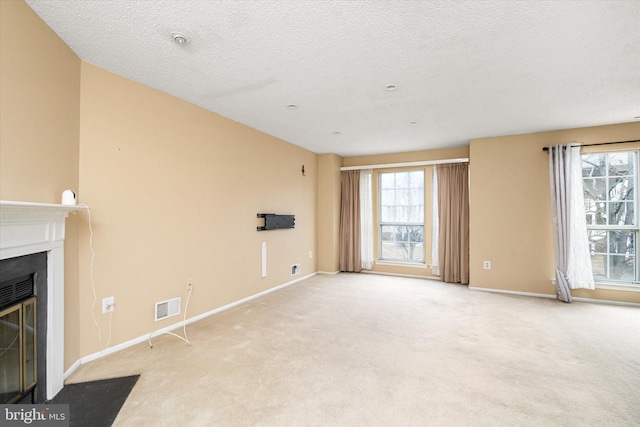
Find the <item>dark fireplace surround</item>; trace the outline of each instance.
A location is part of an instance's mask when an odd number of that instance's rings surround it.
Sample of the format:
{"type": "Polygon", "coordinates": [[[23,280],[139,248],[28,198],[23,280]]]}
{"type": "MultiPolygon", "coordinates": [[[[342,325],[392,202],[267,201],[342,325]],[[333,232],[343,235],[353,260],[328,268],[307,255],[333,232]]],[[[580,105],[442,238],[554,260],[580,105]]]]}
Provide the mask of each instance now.
{"type": "MultiPolygon", "coordinates": [[[[0,289],[2,284],[21,277],[29,275],[33,275],[33,294],[36,298],[36,373],[36,386],[32,391],[24,396],[22,401],[37,403],[43,403],[46,399],[46,369],[47,319],[47,252],[41,252],[7,259],[0,260],[0,289]]],[[[1,308],[5,309],[11,306],[1,308]]]]}

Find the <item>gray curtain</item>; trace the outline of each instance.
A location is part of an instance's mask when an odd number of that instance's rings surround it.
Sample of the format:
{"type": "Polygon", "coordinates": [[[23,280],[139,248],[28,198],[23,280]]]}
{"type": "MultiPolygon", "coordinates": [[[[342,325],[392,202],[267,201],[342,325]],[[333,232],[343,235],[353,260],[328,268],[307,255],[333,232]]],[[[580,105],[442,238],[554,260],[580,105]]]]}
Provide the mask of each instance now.
{"type": "Polygon", "coordinates": [[[551,196],[552,218],[556,258],[556,287],[558,299],[565,302],[572,302],[570,290],[580,288],[595,289],[591,260],[591,256],[586,223],[580,146],[566,146],[558,145],[549,149],[550,190],[551,196]]]}
{"type": "Polygon", "coordinates": [[[343,171],[341,175],[341,211],[339,241],[339,265],[340,271],[349,272],[360,272],[362,269],[361,252],[360,217],[360,171],[356,170],[343,171]]]}
{"type": "Polygon", "coordinates": [[[441,280],[445,282],[469,284],[469,202],[468,163],[436,165],[438,197],[439,243],[439,267],[441,280]]]}
{"type": "Polygon", "coordinates": [[[570,201],[568,191],[570,167],[570,158],[571,152],[562,145],[549,147],[550,190],[551,194],[552,220],[553,225],[556,263],[555,271],[557,296],[561,301],[568,302],[572,301],[567,275],[567,269],[569,253],[569,217],[570,201]]]}

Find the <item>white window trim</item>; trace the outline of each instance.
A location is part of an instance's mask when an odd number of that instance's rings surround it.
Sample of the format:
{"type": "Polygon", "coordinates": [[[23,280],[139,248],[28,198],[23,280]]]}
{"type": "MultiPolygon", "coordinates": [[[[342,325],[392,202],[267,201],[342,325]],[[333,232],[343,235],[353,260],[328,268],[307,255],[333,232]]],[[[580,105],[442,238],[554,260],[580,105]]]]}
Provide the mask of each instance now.
{"type": "MultiPolygon", "coordinates": [[[[640,281],[640,253],[637,249],[637,245],[640,238],[640,214],[637,219],[638,224],[634,225],[602,225],[587,224],[587,230],[601,230],[605,231],[612,230],[627,230],[635,232],[636,250],[636,261],[637,277],[640,281]]],[[[597,289],[636,292],[640,292],[640,283],[636,282],[596,281],[595,280],[595,287],[597,289]]],[[[640,149],[630,149],[621,151],[636,151],[636,167],[637,167],[635,179],[635,188],[640,190],[640,149]]],[[[636,194],[634,199],[636,212],[640,212],[640,200],[636,194]]],[[[582,155],[587,154],[599,154],[603,153],[607,154],[611,151],[591,151],[588,153],[582,153],[582,155]]],[[[555,287],[555,278],[553,282],[555,287]]]]}
{"type": "MultiPolygon", "coordinates": [[[[409,169],[405,171],[391,172],[380,172],[378,175],[378,201],[377,205],[378,215],[378,256],[374,263],[381,265],[387,265],[402,266],[420,268],[427,268],[426,261],[426,248],[423,241],[423,261],[413,261],[396,259],[382,258],[382,226],[419,226],[423,227],[423,239],[424,237],[424,231],[426,230],[425,219],[423,216],[423,223],[407,222],[385,222],[379,221],[382,215],[381,192],[381,185],[380,185],[382,174],[387,173],[409,172],[421,170],[423,173],[423,181],[425,178],[426,174],[423,168],[418,168],[414,169],[409,169]]],[[[426,196],[426,188],[423,188],[425,198],[426,196]]],[[[418,163],[425,163],[423,162],[415,162],[418,163]]]]}
{"type": "Polygon", "coordinates": [[[375,261],[375,265],[387,265],[407,267],[414,268],[418,268],[422,269],[431,268],[432,266],[427,264],[424,262],[418,262],[420,261],[415,262],[397,261],[383,259],[379,259],[375,261]]]}
{"type": "Polygon", "coordinates": [[[613,290],[619,291],[640,292],[640,285],[636,284],[624,283],[600,282],[596,282],[595,285],[596,289],[613,290]]]}

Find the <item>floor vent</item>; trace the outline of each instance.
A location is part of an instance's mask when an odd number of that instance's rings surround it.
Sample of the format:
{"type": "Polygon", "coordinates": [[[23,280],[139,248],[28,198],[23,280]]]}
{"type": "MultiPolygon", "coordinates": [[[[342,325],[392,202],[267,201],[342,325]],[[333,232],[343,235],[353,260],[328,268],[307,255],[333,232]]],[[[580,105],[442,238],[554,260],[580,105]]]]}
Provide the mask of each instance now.
{"type": "Polygon", "coordinates": [[[163,320],[163,319],[180,314],[181,301],[180,297],[156,303],[155,306],[155,321],[163,320]]]}

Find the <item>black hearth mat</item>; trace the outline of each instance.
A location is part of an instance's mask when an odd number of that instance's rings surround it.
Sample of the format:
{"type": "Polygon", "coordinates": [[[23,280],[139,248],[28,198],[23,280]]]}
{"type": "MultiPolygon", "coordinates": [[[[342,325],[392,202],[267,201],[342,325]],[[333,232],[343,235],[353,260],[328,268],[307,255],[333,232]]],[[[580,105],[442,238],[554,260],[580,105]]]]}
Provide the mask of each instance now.
{"type": "Polygon", "coordinates": [[[56,404],[70,404],[70,426],[108,427],[112,425],[120,410],[138,379],[139,375],[65,385],[61,391],[47,403],[56,404]]]}

